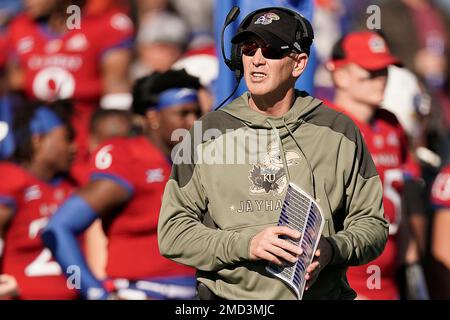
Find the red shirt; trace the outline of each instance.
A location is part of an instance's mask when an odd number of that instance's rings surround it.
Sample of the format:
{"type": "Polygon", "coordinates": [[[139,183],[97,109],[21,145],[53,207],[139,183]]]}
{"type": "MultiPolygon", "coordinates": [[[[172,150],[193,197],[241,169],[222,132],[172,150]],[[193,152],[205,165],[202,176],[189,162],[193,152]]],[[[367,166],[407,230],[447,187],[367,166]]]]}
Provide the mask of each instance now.
{"type": "Polygon", "coordinates": [[[72,98],[80,105],[96,108],[102,92],[100,60],[109,50],[123,46],[129,46],[133,32],[133,27],[129,18],[123,13],[112,11],[107,14],[82,18],[79,29],[68,29],[66,33],[58,34],[52,33],[46,24],[36,22],[26,15],[19,16],[11,24],[9,30],[9,52],[17,61],[24,72],[25,84],[25,91],[29,97],[45,100],[51,100],[56,97],[63,98],[72,98]]]}
{"type": "Polygon", "coordinates": [[[194,270],[176,263],[161,256],[158,249],[157,234],[158,219],[165,185],[169,178],[171,167],[167,158],[153,145],[144,137],[135,137],[131,138],[113,138],[101,145],[93,155],[91,179],[111,179],[130,191],[130,198],[122,211],[103,219],[103,224],[108,240],[108,248],[107,275],[112,278],[125,278],[131,280],[147,279],[152,277],[194,275],[194,270]]]}
{"type": "Polygon", "coordinates": [[[13,20],[8,30],[9,58],[16,60],[24,75],[25,82],[24,91],[28,97],[46,101],[52,100],[56,98],[72,98],[75,104],[75,112],[72,123],[76,133],[76,140],[78,147],[77,160],[73,174],[78,180],[78,174],[83,174],[83,168],[78,168],[79,164],[88,161],[88,149],[87,145],[89,122],[92,114],[98,106],[103,92],[101,60],[111,50],[132,45],[133,27],[131,20],[124,14],[116,10],[110,10],[106,14],[91,16],[82,16],[80,22],[79,29],[68,29],[65,33],[57,34],[50,31],[47,24],[34,21],[25,14],[19,16],[13,20]]]}
{"type": "Polygon", "coordinates": [[[6,63],[7,53],[6,55],[7,49],[7,40],[6,33],[1,30],[0,31],[0,71],[1,73],[4,68],[6,63]]]}
{"type": "Polygon", "coordinates": [[[348,115],[360,129],[378,172],[383,185],[383,200],[384,214],[389,223],[389,237],[384,251],[378,258],[366,265],[349,268],[347,274],[350,285],[358,294],[370,299],[399,299],[399,290],[395,280],[398,256],[397,233],[402,216],[401,207],[401,194],[405,178],[416,178],[420,176],[420,168],[410,155],[408,148],[408,141],[403,129],[394,114],[384,109],[377,109],[370,123],[362,123],[336,105],[327,104],[333,108],[348,115]],[[369,284],[374,278],[372,277],[379,269],[381,280],[379,289],[369,284]]]}
{"type": "Polygon", "coordinates": [[[62,273],[59,265],[53,259],[51,253],[43,244],[40,238],[40,233],[47,224],[50,217],[72,190],[72,185],[62,179],[58,183],[50,184],[38,179],[16,164],[2,161],[0,168],[2,175],[0,182],[0,203],[14,209],[14,214],[10,222],[5,235],[5,246],[1,272],[14,276],[17,280],[21,299],[74,299],[78,297],[78,291],[69,289],[66,284],[66,278],[62,273]]]}

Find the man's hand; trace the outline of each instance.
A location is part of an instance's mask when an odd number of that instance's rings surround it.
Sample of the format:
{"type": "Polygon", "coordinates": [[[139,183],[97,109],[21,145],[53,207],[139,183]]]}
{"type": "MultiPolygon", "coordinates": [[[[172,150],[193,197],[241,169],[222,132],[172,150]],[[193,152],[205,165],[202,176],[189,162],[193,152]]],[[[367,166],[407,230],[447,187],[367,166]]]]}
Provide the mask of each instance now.
{"type": "Polygon", "coordinates": [[[307,274],[305,275],[306,283],[305,290],[307,290],[313,285],[317,278],[320,272],[325,266],[329,264],[332,258],[333,253],[333,249],[330,243],[325,238],[321,237],[319,241],[318,249],[316,250],[313,261],[307,269],[307,274]]]}
{"type": "Polygon", "coordinates": [[[5,274],[0,274],[0,299],[7,298],[11,298],[17,295],[18,291],[18,285],[15,278],[13,276],[5,274]]]}
{"type": "Polygon", "coordinates": [[[279,236],[287,236],[294,239],[298,239],[301,234],[297,231],[285,226],[278,226],[274,227],[270,227],[263,230],[253,237],[250,244],[250,260],[266,260],[281,266],[283,264],[282,260],[292,263],[295,263],[302,252],[301,248],[293,244],[286,240],[280,239],[279,236]]]}

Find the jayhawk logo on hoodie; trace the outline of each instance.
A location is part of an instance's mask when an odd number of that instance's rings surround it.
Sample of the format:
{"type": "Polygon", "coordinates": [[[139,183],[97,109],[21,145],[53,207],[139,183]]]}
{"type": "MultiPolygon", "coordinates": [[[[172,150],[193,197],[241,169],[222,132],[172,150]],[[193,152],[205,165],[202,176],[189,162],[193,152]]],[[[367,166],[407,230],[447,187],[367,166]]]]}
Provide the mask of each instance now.
{"type": "MultiPolygon", "coordinates": [[[[251,181],[250,190],[250,194],[257,194],[268,193],[272,191],[278,194],[282,194],[285,190],[287,186],[287,180],[279,146],[277,140],[273,140],[268,148],[268,152],[260,163],[254,165],[250,172],[249,179],[251,181]]],[[[298,164],[300,160],[300,156],[295,152],[291,151],[287,151],[285,154],[286,161],[288,166],[298,164]]]]}

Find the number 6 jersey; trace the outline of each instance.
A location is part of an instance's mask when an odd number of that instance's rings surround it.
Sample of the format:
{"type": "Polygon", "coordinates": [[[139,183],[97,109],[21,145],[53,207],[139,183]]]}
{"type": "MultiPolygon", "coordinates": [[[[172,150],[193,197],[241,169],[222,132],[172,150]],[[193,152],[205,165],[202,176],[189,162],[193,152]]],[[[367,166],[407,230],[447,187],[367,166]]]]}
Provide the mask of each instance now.
{"type": "Polygon", "coordinates": [[[49,184],[35,177],[18,165],[8,162],[0,162],[0,170],[2,177],[0,181],[0,204],[12,209],[13,213],[6,230],[4,239],[5,245],[2,264],[0,272],[14,276],[18,283],[20,299],[75,299],[78,295],[78,290],[68,288],[60,267],[53,259],[49,250],[45,248],[40,238],[40,233],[47,223],[50,217],[72,190],[71,184],[62,179],[49,184]]]}

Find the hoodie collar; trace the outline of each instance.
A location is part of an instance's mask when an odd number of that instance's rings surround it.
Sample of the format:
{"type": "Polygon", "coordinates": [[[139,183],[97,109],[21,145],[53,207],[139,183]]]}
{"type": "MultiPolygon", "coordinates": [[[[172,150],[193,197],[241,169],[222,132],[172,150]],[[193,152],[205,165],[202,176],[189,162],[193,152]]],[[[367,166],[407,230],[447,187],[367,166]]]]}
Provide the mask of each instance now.
{"type": "Polygon", "coordinates": [[[249,99],[250,95],[247,91],[241,96],[237,98],[221,110],[228,113],[244,122],[249,127],[257,129],[272,129],[271,124],[266,120],[270,119],[272,123],[276,128],[283,129],[287,125],[293,132],[300,124],[300,119],[304,117],[320,105],[323,104],[321,100],[314,98],[304,91],[295,90],[295,99],[294,103],[288,112],[282,116],[276,117],[267,116],[250,108],[249,105],[249,99]]]}

